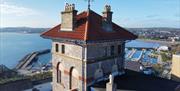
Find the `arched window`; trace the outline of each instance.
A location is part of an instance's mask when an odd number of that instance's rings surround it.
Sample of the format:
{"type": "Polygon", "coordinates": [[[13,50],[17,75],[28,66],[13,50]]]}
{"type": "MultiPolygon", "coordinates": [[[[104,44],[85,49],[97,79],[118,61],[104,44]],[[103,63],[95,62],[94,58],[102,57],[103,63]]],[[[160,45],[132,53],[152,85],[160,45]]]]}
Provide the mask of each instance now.
{"type": "Polygon", "coordinates": [[[61,70],[59,68],[60,62],[58,62],[56,69],[57,71],[57,75],[56,73],[57,79],[57,83],[60,83],[61,81],[61,70]]]}
{"type": "Polygon", "coordinates": [[[61,83],[61,70],[58,70],[57,73],[57,83],[61,83]]]}
{"type": "Polygon", "coordinates": [[[58,62],[56,70],[57,70],[57,83],[61,83],[62,81],[62,73],[64,69],[61,63],[59,62],[58,62]]]}
{"type": "Polygon", "coordinates": [[[78,88],[78,84],[79,76],[78,71],[73,67],[71,67],[70,71],[69,84],[69,89],[77,89],[78,88]]]}

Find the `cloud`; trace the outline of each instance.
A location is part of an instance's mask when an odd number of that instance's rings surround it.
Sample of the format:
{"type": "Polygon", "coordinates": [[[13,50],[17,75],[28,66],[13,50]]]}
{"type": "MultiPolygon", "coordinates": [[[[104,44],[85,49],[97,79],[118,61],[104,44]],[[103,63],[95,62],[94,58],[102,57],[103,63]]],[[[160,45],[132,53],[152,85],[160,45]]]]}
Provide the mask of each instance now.
{"type": "Polygon", "coordinates": [[[22,16],[37,15],[38,13],[38,12],[32,9],[24,7],[11,4],[10,4],[6,2],[1,2],[0,5],[0,10],[1,8],[0,12],[1,14],[8,15],[22,16]]]}

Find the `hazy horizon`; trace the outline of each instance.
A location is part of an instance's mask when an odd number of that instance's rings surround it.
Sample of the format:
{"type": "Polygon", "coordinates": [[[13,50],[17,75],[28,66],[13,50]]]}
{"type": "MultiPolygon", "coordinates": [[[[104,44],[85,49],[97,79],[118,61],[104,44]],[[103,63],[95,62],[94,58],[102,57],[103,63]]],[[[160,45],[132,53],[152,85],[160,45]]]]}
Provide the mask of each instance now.
{"type": "MultiPolygon", "coordinates": [[[[11,27],[0,27],[1,28],[52,28],[56,26],[48,27],[34,27],[22,26],[13,27],[9,26],[11,27]]],[[[180,27],[122,27],[125,28],[167,28],[180,29],[180,27]]]]}

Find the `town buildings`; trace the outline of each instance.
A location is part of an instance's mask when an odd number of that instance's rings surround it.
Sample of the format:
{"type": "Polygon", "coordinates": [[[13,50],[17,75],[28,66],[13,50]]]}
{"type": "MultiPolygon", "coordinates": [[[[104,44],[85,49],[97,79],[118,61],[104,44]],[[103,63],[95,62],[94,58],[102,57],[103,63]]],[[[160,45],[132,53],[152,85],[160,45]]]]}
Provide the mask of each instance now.
{"type": "Polygon", "coordinates": [[[88,9],[87,11],[82,12],[78,14],[74,4],[65,4],[65,10],[61,12],[61,18],[62,22],[58,25],[48,31],[43,33],[41,36],[52,40],[52,52],[53,74],[53,91],[88,91],[90,86],[97,82],[104,80],[107,80],[110,74],[114,75],[120,75],[124,73],[124,54],[125,44],[126,40],[133,40],[138,37],[127,31],[127,30],[112,22],[112,16],[113,12],[111,10],[111,6],[107,5],[105,6],[103,11],[102,16],[98,14],[92,10],[88,9]]]}

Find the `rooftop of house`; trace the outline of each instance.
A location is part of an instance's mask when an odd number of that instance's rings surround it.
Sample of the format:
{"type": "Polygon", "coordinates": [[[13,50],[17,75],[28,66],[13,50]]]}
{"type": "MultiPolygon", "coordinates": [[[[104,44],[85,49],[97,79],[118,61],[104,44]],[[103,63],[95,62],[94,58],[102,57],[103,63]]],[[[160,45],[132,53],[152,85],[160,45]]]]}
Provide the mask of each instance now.
{"type": "MultiPolygon", "coordinates": [[[[124,75],[115,77],[114,79],[114,83],[118,84],[117,85],[117,87],[118,91],[180,91],[180,83],[178,82],[166,79],[165,79],[158,77],[147,75],[140,73],[134,71],[126,70],[124,75]]],[[[105,90],[106,84],[109,81],[102,81],[97,83],[92,86],[93,88],[100,89],[104,88],[105,90]]]]}
{"type": "Polygon", "coordinates": [[[76,20],[76,25],[73,31],[61,31],[61,24],[58,25],[54,27],[48,31],[43,33],[41,36],[45,38],[49,38],[51,39],[56,38],[54,39],[60,38],[80,40],[87,41],[104,40],[120,39],[121,40],[133,40],[137,38],[137,36],[123,28],[116,24],[112,22],[112,30],[114,30],[110,32],[108,31],[104,31],[104,29],[102,27],[102,22],[103,17],[95,12],[91,10],[89,10],[87,11],[81,12],[81,13],[75,16],[77,21],[76,20]]]}
{"type": "Polygon", "coordinates": [[[123,68],[130,70],[132,70],[138,72],[142,71],[143,67],[143,64],[139,63],[141,62],[133,61],[125,61],[125,66],[124,64],[125,67],[123,68]]]}

